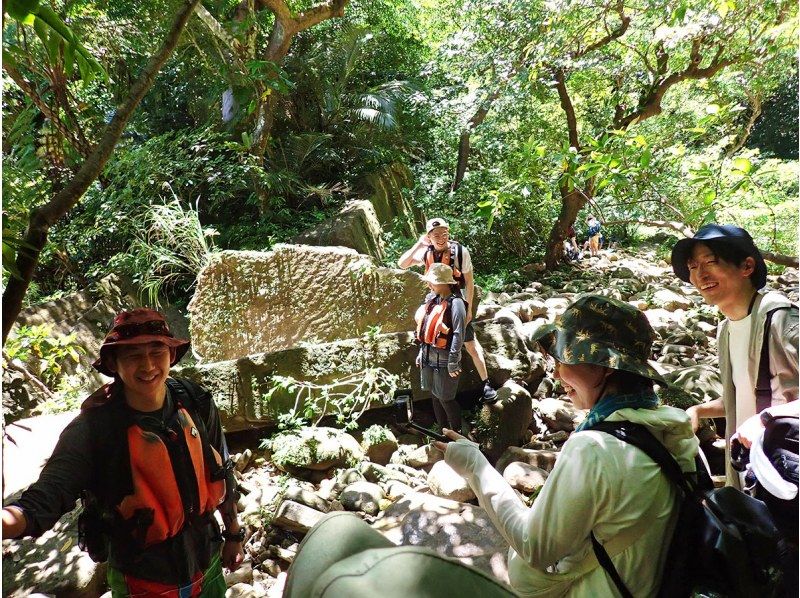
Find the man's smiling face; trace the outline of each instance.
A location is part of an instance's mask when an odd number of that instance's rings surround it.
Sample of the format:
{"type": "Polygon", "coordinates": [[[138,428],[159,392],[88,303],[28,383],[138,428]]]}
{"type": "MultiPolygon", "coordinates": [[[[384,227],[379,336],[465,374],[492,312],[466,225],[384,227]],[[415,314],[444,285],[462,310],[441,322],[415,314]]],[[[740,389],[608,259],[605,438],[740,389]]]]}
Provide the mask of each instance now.
{"type": "Polygon", "coordinates": [[[724,261],[714,254],[708,246],[703,243],[697,243],[693,248],[691,255],[687,262],[690,282],[695,286],[708,304],[717,306],[724,311],[727,305],[744,297],[749,297],[754,290],[750,278],[754,270],[754,260],[750,256],[740,265],[724,261]]]}

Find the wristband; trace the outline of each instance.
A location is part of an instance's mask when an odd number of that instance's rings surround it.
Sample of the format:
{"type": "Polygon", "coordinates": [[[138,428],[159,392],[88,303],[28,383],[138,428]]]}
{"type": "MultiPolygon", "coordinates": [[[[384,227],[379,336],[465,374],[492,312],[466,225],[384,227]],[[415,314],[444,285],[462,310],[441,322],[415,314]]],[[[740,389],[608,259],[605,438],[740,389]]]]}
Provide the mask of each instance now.
{"type": "Polygon", "coordinates": [[[222,531],[222,537],[227,541],[243,542],[245,538],[245,531],[244,527],[240,527],[238,531],[231,533],[226,530],[222,531]]]}

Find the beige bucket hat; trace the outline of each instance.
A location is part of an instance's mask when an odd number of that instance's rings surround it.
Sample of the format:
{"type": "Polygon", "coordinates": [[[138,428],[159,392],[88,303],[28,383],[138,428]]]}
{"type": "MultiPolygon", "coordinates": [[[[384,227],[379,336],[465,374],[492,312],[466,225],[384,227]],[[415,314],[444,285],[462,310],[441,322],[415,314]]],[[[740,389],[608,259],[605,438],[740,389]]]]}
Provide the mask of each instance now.
{"type": "Polygon", "coordinates": [[[422,276],[422,280],[434,284],[443,284],[454,285],[459,283],[453,278],[453,270],[449,265],[437,262],[432,264],[429,268],[426,274],[422,276]]]}

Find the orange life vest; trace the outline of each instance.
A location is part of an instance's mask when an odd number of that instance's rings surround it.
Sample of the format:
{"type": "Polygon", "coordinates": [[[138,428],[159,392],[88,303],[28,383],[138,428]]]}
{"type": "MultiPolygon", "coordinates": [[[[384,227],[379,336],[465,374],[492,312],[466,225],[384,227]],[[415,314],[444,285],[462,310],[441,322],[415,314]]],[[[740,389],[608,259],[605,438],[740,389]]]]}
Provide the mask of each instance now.
{"type": "Polygon", "coordinates": [[[437,304],[435,297],[419,307],[415,315],[417,325],[416,330],[416,338],[420,343],[429,345],[441,349],[448,349],[452,342],[452,318],[451,307],[452,301],[456,298],[463,299],[458,295],[454,294],[437,304]]]}
{"type": "Polygon", "coordinates": [[[209,517],[226,497],[226,474],[221,455],[209,442],[205,425],[198,411],[199,398],[194,395],[196,387],[190,392],[181,381],[167,379],[175,407],[174,413],[165,421],[160,421],[159,433],[144,429],[128,416],[123,406],[110,404],[112,384],[102,388],[87,399],[81,409],[96,411],[96,432],[101,438],[95,448],[96,458],[108,461],[97,479],[100,485],[94,490],[114,520],[107,532],[112,535],[122,534],[135,542],[140,550],[178,535],[185,525],[198,517],[209,517]]]}
{"type": "Polygon", "coordinates": [[[211,471],[222,467],[221,455],[209,445],[208,457],[204,454],[203,441],[198,427],[190,414],[183,406],[178,406],[175,419],[181,430],[166,441],[176,443],[184,442],[191,462],[191,470],[194,474],[194,488],[181,490],[173,465],[173,459],[165,442],[159,435],[142,429],[137,425],[131,425],[127,431],[127,436],[134,493],[125,497],[116,508],[124,521],[132,520],[141,512],[152,512],[152,522],[144,530],[144,537],[137,538],[145,547],[158,543],[178,534],[186,522],[186,516],[196,512],[199,516],[213,512],[225,497],[225,479],[212,480],[211,471]],[[187,490],[196,498],[187,499],[187,490]],[[206,458],[214,459],[214,464],[207,463],[206,458]],[[185,504],[188,499],[196,503],[189,505],[185,504]]]}
{"type": "Polygon", "coordinates": [[[438,256],[433,245],[429,245],[424,255],[425,273],[427,273],[433,263],[442,263],[450,266],[453,271],[453,277],[462,289],[465,287],[465,280],[460,270],[462,263],[462,247],[457,241],[448,241],[448,250],[442,251],[438,256]]]}

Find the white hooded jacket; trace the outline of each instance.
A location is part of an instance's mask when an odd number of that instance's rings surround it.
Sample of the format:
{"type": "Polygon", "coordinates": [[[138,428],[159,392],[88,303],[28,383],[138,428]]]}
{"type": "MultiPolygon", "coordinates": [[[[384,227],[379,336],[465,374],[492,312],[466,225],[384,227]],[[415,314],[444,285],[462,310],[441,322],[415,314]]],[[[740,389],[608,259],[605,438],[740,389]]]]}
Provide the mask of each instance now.
{"type": "MultiPolygon", "coordinates": [[[[606,433],[588,430],[573,434],[565,444],[551,473],[532,507],[528,508],[500,474],[488,462],[474,443],[464,440],[448,444],[445,461],[465,477],[492,521],[509,543],[509,577],[512,587],[521,597],[587,596],[619,596],[617,588],[596,560],[591,546],[590,531],[604,545],[623,581],[634,596],[654,596],[659,585],[677,514],[677,490],[661,471],[660,467],[640,450],[606,433]]],[[[621,409],[609,416],[606,421],[629,421],[646,426],[676,459],[685,472],[694,472],[698,443],[686,413],[679,409],[664,406],[654,409],[621,409]]]]}

